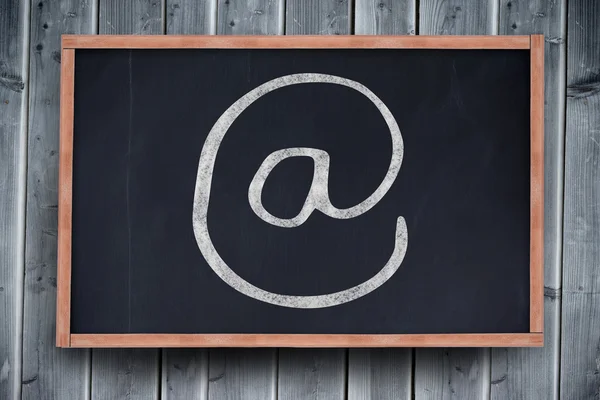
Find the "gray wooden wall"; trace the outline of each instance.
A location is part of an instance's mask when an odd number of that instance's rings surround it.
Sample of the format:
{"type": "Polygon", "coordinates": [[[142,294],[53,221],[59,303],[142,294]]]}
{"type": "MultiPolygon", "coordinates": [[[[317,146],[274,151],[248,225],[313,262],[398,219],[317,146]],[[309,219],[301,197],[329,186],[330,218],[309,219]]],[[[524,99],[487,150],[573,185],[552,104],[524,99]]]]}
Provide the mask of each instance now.
{"type": "Polygon", "coordinates": [[[0,399],[307,399],[600,399],[600,0],[127,0],[0,0],[0,399]],[[519,34],[542,33],[546,35],[546,160],[545,347],[541,349],[463,349],[299,350],[295,349],[203,350],[75,350],[54,348],[57,238],[57,193],[60,41],[62,33],[111,34],[379,34],[398,35],[421,34],[519,34]]]}

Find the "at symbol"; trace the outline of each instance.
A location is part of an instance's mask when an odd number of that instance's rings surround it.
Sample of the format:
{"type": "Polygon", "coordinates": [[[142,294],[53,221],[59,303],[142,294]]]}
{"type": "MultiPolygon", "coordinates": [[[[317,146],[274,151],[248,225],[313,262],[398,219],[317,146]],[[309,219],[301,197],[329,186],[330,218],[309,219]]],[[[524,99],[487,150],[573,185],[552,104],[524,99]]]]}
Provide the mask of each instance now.
{"type": "Polygon", "coordinates": [[[207,223],[207,217],[214,165],[220,145],[226,133],[234,121],[249,105],[268,93],[282,87],[306,83],[324,83],[341,85],[354,89],[366,97],[377,107],[389,128],[392,141],[392,155],[389,168],[379,187],[365,201],[346,209],[338,209],[331,204],[327,191],[328,186],[329,156],[324,150],[309,148],[287,148],[272,153],[262,163],[250,185],[248,195],[250,206],[258,216],[266,222],[277,226],[291,228],[298,226],[305,222],[312,212],[316,209],[333,218],[340,219],[353,218],[366,212],[378,203],[394,183],[400,168],[403,156],[403,142],[399,128],[391,112],[381,100],[367,88],[358,82],[332,75],[307,73],[284,76],[268,81],[249,92],[234,103],[222,114],[208,134],[200,156],[195,189],[193,211],[193,229],[199,248],[208,264],[221,279],[238,291],[252,298],[275,305],[294,308],[323,308],[342,304],[359,298],[375,290],[388,280],[397,270],[402,262],[407,248],[407,227],[403,217],[397,217],[394,249],[388,261],[378,273],[369,279],[355,286],[338,292],[311,296],[295,296],[269,292],[253,285],[236,274],[219,255],[211,240],[207,223]],[[260,200],[261,191],[267,176],[274,167],[286,157],[308,156],[314,160],[314,171],[312,184],[302,209],[296,217],[289,219],[279,219],[265,210],[260,200]]]}

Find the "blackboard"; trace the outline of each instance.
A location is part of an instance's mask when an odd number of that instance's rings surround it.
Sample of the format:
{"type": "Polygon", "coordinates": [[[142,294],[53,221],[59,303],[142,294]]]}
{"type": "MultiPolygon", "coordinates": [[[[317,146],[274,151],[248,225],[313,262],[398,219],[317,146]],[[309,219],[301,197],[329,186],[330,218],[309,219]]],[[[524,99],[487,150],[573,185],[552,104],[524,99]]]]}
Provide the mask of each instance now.
{"type": "MultiPolygon", "coordinates": [[[[202,337],[287,337],[290,345],[354,345],[343,337],[371,337],[359,345],[377,345],[377,337],[491,337],[510,345],[510,337],[525,338],[516,345],[535,345],[531,335],[541,335],[536,319],[540,311],[537,269],[542,269],[534,243],[541,230],[540,165],[533,153],[540,148],[532,127],[539,118],[532,110],[532,53],[529,36],[526,46],[410,46],[361,48],[357,46],[203,46],[82,46],[73,52],[71,96],[63,91],[63,108],[70,109],[71,153],[69,189],[69,345],[77,345],[76,337],[128,338],[113,345],[144,345],[144,337],[154,338],[156,345],[172,345],[168,338],[195,334],[199,345],[248,345],[248,341],[206,342],[202,337]],[[327,335],[338,338],[336,342],[320,342],[327,335]]],[[[108,343],[79,341],[80,345],[94,346],[108,343]]]]}

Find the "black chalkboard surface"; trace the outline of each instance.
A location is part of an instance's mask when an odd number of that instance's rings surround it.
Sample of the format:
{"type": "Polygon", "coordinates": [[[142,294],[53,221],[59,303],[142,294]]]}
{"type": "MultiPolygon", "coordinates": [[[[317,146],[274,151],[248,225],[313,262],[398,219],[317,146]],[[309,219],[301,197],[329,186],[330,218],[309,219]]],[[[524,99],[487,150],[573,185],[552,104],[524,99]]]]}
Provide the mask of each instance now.
{"type": "Polygon", "coordinates": [[[267,48],[77,48],[74,64],[70,326],[71,335],[118,334],[322,334],[364,335],[531,334],[530,230],[531,226],[531,53],[529,49],[267,48]]]}

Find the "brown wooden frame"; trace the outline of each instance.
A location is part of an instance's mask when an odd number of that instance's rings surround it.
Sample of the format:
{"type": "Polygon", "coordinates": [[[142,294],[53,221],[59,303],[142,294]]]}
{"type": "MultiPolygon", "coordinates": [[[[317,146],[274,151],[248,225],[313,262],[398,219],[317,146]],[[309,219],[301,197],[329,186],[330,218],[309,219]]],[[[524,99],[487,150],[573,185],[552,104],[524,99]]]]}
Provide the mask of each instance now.
{"type": "Polygon", "coordinates": [[[543,240],[544,202],[543,197],[544,175],[544,39],[542,35],[520,36],[141,36],[63,35],[62,41],[60,105],[60,140],[58,232],[58,277],[56,343],[57,347],[536,347],[543,346],[543,240]],[[99,49],[103,48],[170,49],[193,48],[364,48],[431,49],[528,49],[531,57],[530,92],[531,183],[530,196],[530,332],[498,334],[321,334],[72,334],[70,329],[72,202],[74,88],[74,72],[76,49],[99,49]]]}

